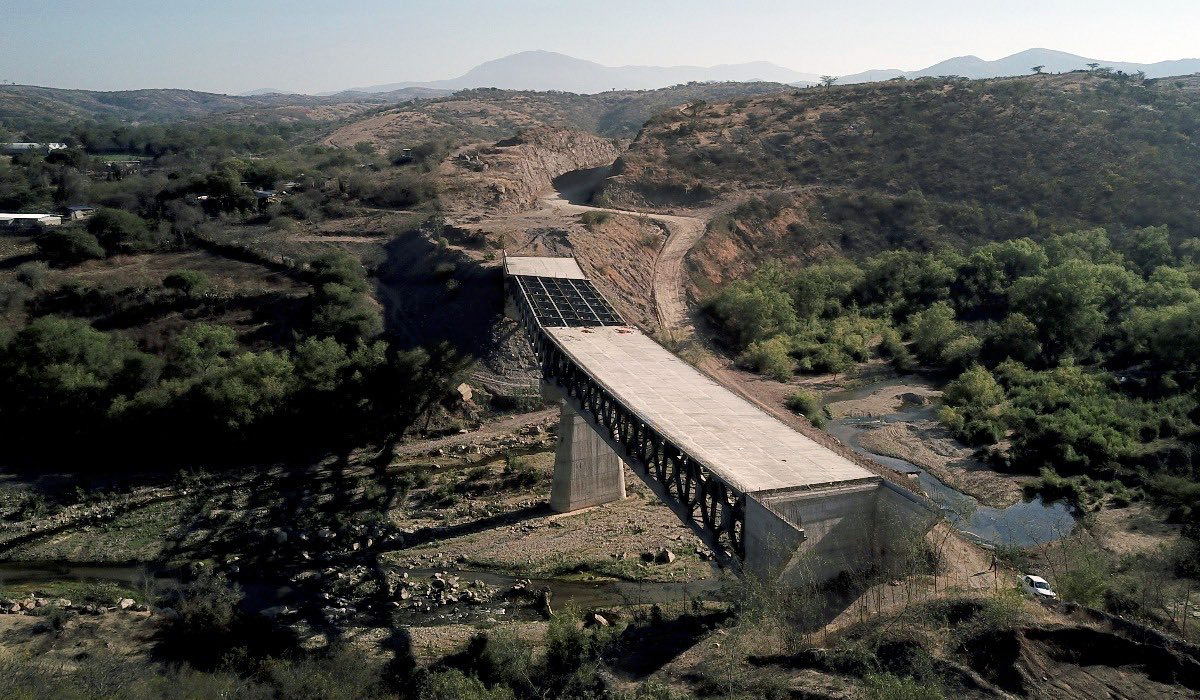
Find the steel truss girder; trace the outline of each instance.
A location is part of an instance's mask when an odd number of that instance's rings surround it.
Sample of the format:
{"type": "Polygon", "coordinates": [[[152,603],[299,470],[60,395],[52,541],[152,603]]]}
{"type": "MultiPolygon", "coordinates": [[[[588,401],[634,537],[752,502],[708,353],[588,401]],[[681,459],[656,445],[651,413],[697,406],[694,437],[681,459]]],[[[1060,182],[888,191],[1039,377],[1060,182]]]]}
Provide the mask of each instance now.
{"type": "Polygon", "coordinates": [[[723,481],[665,436],[661,435],[605,389],[561,350],[544,332],[522,295],[517,292],[514,296],[521,326],[525,330],[537,357],[545,380],[557,385],[564,395],[575,401],[586,420],[615,446],[623,460],[644,479],[658,484],[676,506],[676,510],[709,536],[713,544],[741,558],[744,554],[745,495],[723,481]]]}

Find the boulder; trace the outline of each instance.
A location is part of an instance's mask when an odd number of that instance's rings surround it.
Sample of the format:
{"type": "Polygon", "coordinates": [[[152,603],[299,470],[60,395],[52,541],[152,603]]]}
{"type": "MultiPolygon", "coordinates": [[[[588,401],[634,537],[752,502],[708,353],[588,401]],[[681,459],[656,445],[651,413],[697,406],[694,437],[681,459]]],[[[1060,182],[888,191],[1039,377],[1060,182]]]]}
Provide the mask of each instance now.
{"type": "Polygon", "coordinates": [[[661,548],[654,557],[654,561],[660,564],[669,564],[675,562],[676,555],[670,550],[666,548],[661,548]]]}
{"type": "Polygon", "coordinates": [[[928,397],[911,392],[906,392],[897,396],[903,403],[917,405],[925,405],[929,403],[928,397]]]}
{"type": "Polygon", "coordinates": [[[592,612],[585,615],[584,621],[585,627],[610,627],[610,622],[605,617],[596,612],[592,612]]]}
{"type": "Polygon", "coordinates": [[[127,610],[135,605],[136,605],[136,601],[132,599],[128,598],[123,598],[118,601],[117,607],[122,610],[127,610]]]}

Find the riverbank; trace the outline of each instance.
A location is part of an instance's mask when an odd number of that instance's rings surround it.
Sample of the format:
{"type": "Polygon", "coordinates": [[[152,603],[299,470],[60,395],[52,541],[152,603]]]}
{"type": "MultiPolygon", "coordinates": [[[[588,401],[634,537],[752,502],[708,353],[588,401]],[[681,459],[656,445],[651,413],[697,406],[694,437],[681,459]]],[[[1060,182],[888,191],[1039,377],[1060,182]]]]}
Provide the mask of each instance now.
{"type": "Polygon", "coordinates": [[[931,383],[917,378],[902,378],[843,392],[832,392],[825,406],[834,420],[873,418],[879,419],[876,425],[865,426],[857,438],[858,445],[868,452],[909,462],[925,470],[947,486],[993,508],[1008,508],[1023,499],[1022,485],[1026,478],[996,472],[976,458],[974,450],[955,439],[936,418],[935,409],[942,393],[931,383]]]}

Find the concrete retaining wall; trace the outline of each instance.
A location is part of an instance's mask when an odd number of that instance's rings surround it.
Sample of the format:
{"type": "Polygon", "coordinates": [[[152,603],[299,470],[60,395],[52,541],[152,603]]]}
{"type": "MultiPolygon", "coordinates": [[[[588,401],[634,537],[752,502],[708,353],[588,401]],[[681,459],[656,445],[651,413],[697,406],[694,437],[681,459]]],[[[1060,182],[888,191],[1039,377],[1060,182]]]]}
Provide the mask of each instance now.
{"type": "Polygon", "coordinates": [[[794,585],[804,585],[826,581],[842,573],[878,566],[886,567],[909,556],[938,515],[922,498],[885,481],[769,495],[764,497],[748,496],[746,506],[746,567],[748,572],[794,585]]]}
{"type": "Polygon", "coordinates": [[[746,530],[748,534],[759,528],[768,535],[753,538],[755,549],[752,555],[750,544],[752,537],[747,537],[747,563],[754,562],[751,570],[762,575],[778,576],[782,581],[798,585],[827,580],[844,571],[860,569],[870,564],[874,547],[876,503],[879,490],[879,482],[868,483],[771,495],[760,498],[748,498],[746,530]],[[797,548],[788,549],[789,539],[779,533],[783,528],[782,522],[802,532],[802,544],[797,548]],[[758,502],[754,508],[755,522],[751,521],[751,499],[758,502]],[[763,513],[775,515],[776,522],[772,523],[763,513]]]}

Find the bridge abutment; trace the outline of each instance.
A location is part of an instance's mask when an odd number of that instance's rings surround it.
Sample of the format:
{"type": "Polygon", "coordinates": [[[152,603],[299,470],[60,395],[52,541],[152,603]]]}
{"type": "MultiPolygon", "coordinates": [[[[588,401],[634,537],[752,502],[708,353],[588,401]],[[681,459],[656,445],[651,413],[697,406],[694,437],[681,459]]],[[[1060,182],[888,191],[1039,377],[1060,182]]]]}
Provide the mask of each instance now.
{"type": "Polygon", "coordinates": [[[553,511],[566,512],[623,499],[626,495],[623,461],[608,443],[571,404],[557,397],[557,392],[544,385],[543,394],[550,398],[557,398],[560,405],[560,419],[550,502],[553,511]]]}
{"type": "Polygon", "coordinates": [[[560,403],[561,416],[550,507],[563,513],[624,498],[624,459],[636,475],[722,558],[737,557],[750,574],[799,585],[826,580],[844,572],[900,566],[919,559],[922,537],[936,511],[917,494],[911,494],[799,433],[680,360],[640,332],[624,324],[571,258],[505,257],[508,311],[526,328],[543,373],[543,398],[560,403]]]}

